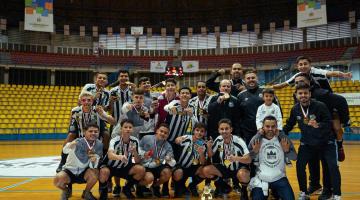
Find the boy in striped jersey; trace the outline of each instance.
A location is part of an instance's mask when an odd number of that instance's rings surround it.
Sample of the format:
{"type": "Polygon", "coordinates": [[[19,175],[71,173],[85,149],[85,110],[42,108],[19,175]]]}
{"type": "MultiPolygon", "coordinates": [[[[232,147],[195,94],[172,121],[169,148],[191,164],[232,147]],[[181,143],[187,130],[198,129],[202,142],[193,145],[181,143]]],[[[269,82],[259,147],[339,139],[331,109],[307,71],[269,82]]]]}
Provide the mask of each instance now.
{"type": "Polygon", "coordinates": [[[180,198],[186,191],[185,183],[188,177],[193,177],[192,181],[189,185],[189,189],[193,196],[199,196],[196,185],[197,186],[205,177],[202,170],[204,165],[206,164],[206,144],[204,140],[205,133],[206,131],[206,127],[204,123],[196,123],[194,127],[193,135],[186,135],[176,138],[175,143],[180,145],[182,151],[177,163],[178,163],[173,173],[174,186],[175,192],[175,197],[180,198]]]}
{"type": "Polygon", "coordinates": [[[251,158],[247,146],[243,140],[239,137],[235,135],[231,135],[233,130],[231,121],[228,119],[221,119],[218,124],[218,130],[220,135],[214,140],[213,144],[210,144],[209,147],[213,150],[208,152],[209,156],[212,157],[218,158],[219,162],[204,167],[203,171],[206,178],[214,179],[216,188],[215,192],[215,196],[229,193],[231,191],[231,187],[226,183],[225,183],[224,179],[228,179],[232,177],[237,177],[242,186],[241,191],[241,200],[248,200],[247,189],[247,185],[250,179],[250,172],[249,165],[251,162],[251,158]]]}
{"type": "MultiPolygon", "coordinates": [[[[97,124],[100,128],[99,132],[100,132],[99,136],[103,141],[104,149],[107,149],[109,140],[110,137],[105,125],[105,120],[112,124],[115,123],[114,119],[103,110],[101,106],[93,106],[94,96],[89,92],[85,91],[80,94],[79,98],[81,105],[73,108],[71,112],[71,116],[68,134],[64,142],[64,145],[69,142],[73,141],[75,139],[80,137],[84,137],[85,132],[84,127],[88,124],[92,122],[97,124]]],[[[61,160],[57,170],[58,173],[61,169],[63,164],[65,163],[67,154],[62,153],[61,154],[61,160]]]]}
{"type": "Polygon", "coordinates": [[[135,88],[133,84],[129,82],[129,72],[125,70],[120,70],[118,73],[118,77],[119,85],[115,87],[110,90],[110,97],[109,108],[110,112],[115,119],[117,123],[120,121],[121,109],[125,102],[130,102],[131,100],[131,87],[135,88]]]}
{"type": "Polygon", "coordinates": [[[83,87],[82,92],[87,91],[93,94],[94,98],[93,106],[99,105],[103,107],[103,108],[107,108],[109,104],[110,92],[105,88],[108,82],[108,78],[106,73],[104,72],[97,72],[95,76],[95,83],[91,83],[87,84],[83,87]]]}
{"type": "Polygon", "coordinates": [[[174,156],[172,148],[170,144],[167,140],[169,135],[169,127],[166,123],[161,123],[157,129],[155,135],[146,135],[141,139],[140,144],[141,149],[144,153],[144,158],[142,162],[143,166],[145,166],[147,171],[145,175],[144,179],[141,183],[144,185],[149,185],[152,183],[153,194],[157,197],[160,197],[165,194],[160,194],[160,185],[168,182],[171,177],[171,167],[175,166],[176,162],[174,159],[174,156]]]}
{"type": "Polygon", "coordinates": [[[141,161],[141,156],[140,158],[141,151],[139,146],[139,142],[137,138],[131,135],[133,131],[133,122],[128,119],[123,119],[120,123],[121,129],[116,137],[111,139],[109,149],[103,161],[104,165],[101,167],[99,181],[100,199],[103,200],[107,199],[107,181],[110,176],[113,176],[126,179],[127,182],[122,191],[128,199],[132,199],[136,197],[131,193],[131,187],[136,183],[143,179],[145,175],[145,168],[139,164],[141,161]]]}

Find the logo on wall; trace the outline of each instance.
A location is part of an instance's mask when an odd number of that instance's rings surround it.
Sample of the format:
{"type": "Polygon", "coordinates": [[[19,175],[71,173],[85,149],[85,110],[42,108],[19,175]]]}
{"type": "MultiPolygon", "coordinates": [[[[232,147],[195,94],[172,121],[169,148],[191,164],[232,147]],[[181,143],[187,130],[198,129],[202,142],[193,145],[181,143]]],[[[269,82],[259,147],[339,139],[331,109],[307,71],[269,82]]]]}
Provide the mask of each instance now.
{"type": "Polygon", "coordinates": [[[55,176],[56,172],[55,172],[58,165],[60,161],[60,157],[58,156],[53,156],[49,157],[43,157],[25,158],[21,159],[3,160],[0,161],[0,176],[13,177],[51,177],[55,176]]]}

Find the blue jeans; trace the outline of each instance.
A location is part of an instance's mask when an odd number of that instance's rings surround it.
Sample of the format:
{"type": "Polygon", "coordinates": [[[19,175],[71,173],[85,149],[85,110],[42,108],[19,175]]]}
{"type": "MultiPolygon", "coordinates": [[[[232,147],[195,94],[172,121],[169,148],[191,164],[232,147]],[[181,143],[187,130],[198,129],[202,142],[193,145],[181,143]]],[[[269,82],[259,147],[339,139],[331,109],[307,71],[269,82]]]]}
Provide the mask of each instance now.
{"type": "MultiPolygon", "coordinates": [[[[285,177],[282,178],[274,182],[269,183],[269,187],[272,191],[276,191],[276,194],[283,200],[293,200],[295,199],[293,190],[287,178],[285,177]]],[[[251,192],[252,194],[252,199],[255,200],[265,200],[268,198],[266,197],[265,197],[261,188],[257,187],[255,188],[253,188],[251,192]]]]}

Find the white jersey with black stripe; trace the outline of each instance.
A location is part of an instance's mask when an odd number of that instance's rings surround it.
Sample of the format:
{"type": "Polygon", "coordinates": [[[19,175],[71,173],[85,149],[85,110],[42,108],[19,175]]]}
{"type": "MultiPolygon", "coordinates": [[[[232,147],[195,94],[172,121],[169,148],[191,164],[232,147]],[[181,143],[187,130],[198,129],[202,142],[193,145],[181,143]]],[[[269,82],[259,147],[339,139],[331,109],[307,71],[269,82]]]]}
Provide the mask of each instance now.
{"type": "MultiPolygon", "coordinates": [[[[200,156],[198,152],[195,150],[195,146],[192,135],[184,135],[184,140],[178,145],[180,145],[182,149],[181,152],[180,157],[177,161],[178,164],[185,168],[189,168],[192,164],[194,159],[200,160],[200,156]]],[[[206,152],[206,147],[205,142],[202,142],[202,147],[204,148],[204,152],[206,152]]]]}
{"type": "Polygon", "coordinates": [[[194,116],[194,108],[192,105],[188,104],[188,108],[192,108],[192,115],[186,114],[183,111],[180,104],[180,100],[174,100],[164,107],[164,110],[169,113],[168,114],[165,120],[166,124],[168,124],[170,128],[168,140],[170,142],[174,142],[177,137],[181,136],[186,135],[187,130],[191,121],[197,122],[196,118],[194,116]],[[178,111],[176,114],[172,113],[170,109],[172,107],[176,107],[178,111]]]}
{"type": "MultiPolygon", "coordinates": [[[[200,101],[198,96],[194,97],[195,98],[190,99],[189,104],[193,106],[194,108],[194,116],[196,117],[197,121],[197,122],[201,122],[207,125],[207,120],[208,106],[211,98],[209,97],[211,96],[206,95],[203,101],[200,101]]],[[[193,125],[195,124],[193,121],[193,125]]]]}
{"type": "MultiPolygon", "coordinates": [[[[110,92],[105,88],[104,88],[99,98],[95,99],[94,100],[94,105],[100,105],[104,107],[107,107],[109,104],[110,92]]],[[[90,92],[95,98],[97,91],[97,89],[96,84],[90,83],[84,86],[81,92],[81,93],[85,91],[90,92]]]]}
{"type": "MultiPolygon", "coordinates": [[[[230,143],[225,145],[223,137],[220,134],[214,141],[212,149],[214,156],[216,156],[219,158],[220,164],[224,165],[224,163],[226,152],[225,152],[228,148],[231,153],[231,155],[242,156],[243,156],[249,153],[249,151],[246,144],[245,144],[244,140],[239,137],[235,135],[232,135],[232,138],[230,143]]],[[[240,162],[232,162],[230,166],[230,170],[235,170],[239,169],[240,165],[240,162]]]]}
{"type": "Polygon", "coordinates": [[[131,102],[131,97],[132,93],[130,89],[128,87],[124,90],[121,89],[120,86],[116,86],[110,90],[110,94],[111,96],[115,96],[119,99],[117,101],[113,102],[113,108],[112,115],[116,121],[117,122],[121,121],[120,120],[121,110],[123,105],[127,102],[131,102]]]}
{"type": "Polygon", "coordinates": [[[110,160],[106,154],[106,156],[104,159],[104,160],[107,164],[107,166],[114,168],[123,168],[127,166],[132,160],[133,155],[132,155],[131,151],[129,151],[131,145],[135,145],[134,146],[139,155],[141,154],[140,150],[139,141],[136,137],[130,136],[130,140],[129,143],[125,144],[120,136],[119,135],[111,139],[109,146],[109,150],[115,151],[114,152],[115,154],[120,155],[127,155],[128,160],[129,161],[125,163],[119,160],[110,160]]]}

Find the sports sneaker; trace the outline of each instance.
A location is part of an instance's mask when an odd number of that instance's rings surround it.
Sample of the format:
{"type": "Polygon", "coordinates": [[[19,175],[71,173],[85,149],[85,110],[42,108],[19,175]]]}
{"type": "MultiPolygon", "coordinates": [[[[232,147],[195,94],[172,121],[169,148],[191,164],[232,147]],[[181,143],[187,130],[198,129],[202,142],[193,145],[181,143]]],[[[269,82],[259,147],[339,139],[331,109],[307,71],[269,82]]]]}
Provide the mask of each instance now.
{"type": "Polygon", "coordinates": [[[332,194],[328,192],[323,191],[320,195],[319,194],[318,200],[328,200],[332,199],[332,194]]]}
{"type": "Polygon", "coordinates": [[[195,197],[199,197],[199,194],[197,190],[197,186],[194,184],[190,183],[188,187],[188,189],[192,195],[193,196],[195,197]]]}
{"type": "Polygon", "coordinates": [[[169,190],[169,188],[167,184],[163,184],[161,192],[163,198],[164,197],[170,197],[169,190]]]}
{"type": "Polygon", "coordinates": [[[338,148],[338,160],[339,162],[343,162],[345,159],[345,154],[343,146],[339,147],[338,148]]]}
{"type": "Polygon", "coordinates": [[[123,187],[122,191],[123,193],[127,198],[128,199],[135,199],[135,196],[132,194],[131,189],[132,186],[130,186],[127,184],[123,187]]]}
{"type": "Polygon", "coordinates": [[[82,198],[86,200],[97,200],[90,191],[86,191],[84,190],[82,194],[82,198]]]}
{"type": "Polygon", "coordinates": [[[308,195],[304,192],[300,192],[299,195],[298,200],[310,200],[310,196],[308,195]]]}
{"type": "Polygon", "coordinates": [[[160,187],[161,186],[152,186],[153,195],[159,198],[161,198],[160,187]]]}
{"type": "Polygon", "coordinates": [[[337,195],[334,195],[333,198],[333,200],[341,200],[341,196],[337,195]]]}
{"type": "Polygon", "coordinates": [[[314,194],[318,195],[321,194],[322,190],[322,186],[320,185],[315,186],[311,185],[308,187],[308,194],[310,195],[314,195],[314,194]]]}
{"type": "Polygon", "coordinates": [[[121,186],[118,186],[116,185],[113,190],[113,196],[115,197],[119,197],[121,192],[121,186]]]}
{"type": "Polygon", "coordinates": [[[70,197],[71,196],[70,191],[68,187],[65,187],[65,190],[62,191],[61,198],[59,199],[64,200],[68,200],[70,197]]]}

